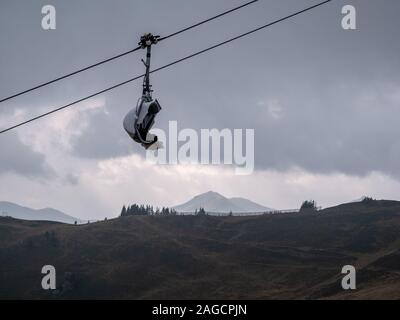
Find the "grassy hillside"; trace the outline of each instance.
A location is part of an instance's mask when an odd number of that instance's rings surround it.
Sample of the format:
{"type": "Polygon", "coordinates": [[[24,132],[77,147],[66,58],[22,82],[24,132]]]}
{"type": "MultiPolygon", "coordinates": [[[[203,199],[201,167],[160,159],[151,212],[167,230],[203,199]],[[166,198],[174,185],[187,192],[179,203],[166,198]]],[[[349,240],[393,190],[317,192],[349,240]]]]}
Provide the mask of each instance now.
{"type": "Polygon", "coordinates": [[[377,201],[368,204],[352,203],[314,213],[248,217],[173,216],[169,217],[133,216],[85,225],[67,225],[55,223],[22,221],[6,218],[0,219],[0,298],[101,299],[185,299],[189,298],[206,299],[309,299],[400,298],[400,203],[391,201],[377,201]],[[357,267],[357,291],[345,292],[340,287],[342,265],[351,264],[357,267]],[[46,264],[54,265],[57,270],[57,291],[49,293],[41,289],[41,267],[46,264]]]}

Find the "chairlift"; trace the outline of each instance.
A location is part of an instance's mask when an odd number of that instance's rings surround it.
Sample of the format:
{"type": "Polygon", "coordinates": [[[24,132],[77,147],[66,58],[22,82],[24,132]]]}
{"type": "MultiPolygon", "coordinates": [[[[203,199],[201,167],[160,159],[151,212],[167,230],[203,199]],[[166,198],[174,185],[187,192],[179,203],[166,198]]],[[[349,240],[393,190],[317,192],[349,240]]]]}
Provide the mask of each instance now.
{"type": "Polygon", "coordinates": [[[150,33],[148,33],[141,37],[139,45],[143,49],[147,49],[146,61],[142,60],[143,64],[145,65],[146,71],[143,81],[143,89],[142,96],[138,100],[136,107],[129,111],[122,122],[125,130],[134,141],[141,144],[145,149],[156,150],[162,147],[161,143],[155,135],[149,133],[155,122],[156,115],[161,111],[161,107],[157,99],[152,99],[152,91],[150,81],[151,45],[158,43],[159,36],[155,36],[150,33]]]}

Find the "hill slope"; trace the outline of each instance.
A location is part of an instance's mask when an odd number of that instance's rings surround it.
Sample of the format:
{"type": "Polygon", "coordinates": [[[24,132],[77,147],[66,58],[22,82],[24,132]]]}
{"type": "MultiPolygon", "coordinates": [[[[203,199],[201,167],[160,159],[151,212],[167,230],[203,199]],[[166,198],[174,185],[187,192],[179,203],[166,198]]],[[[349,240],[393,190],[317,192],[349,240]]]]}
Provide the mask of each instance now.
{"type": "Polygon", "coordinates": [[[327,209],[314,213],[269,215],[249,217],[175,216],[166,217],[132,216],[96,223],[76,226],[45,222],[34,222],[0,218],[0,298],[101,299],[325,299],[383,298],[400,299],[400,202],[377,201],[372,204],[354,203],[327,209]],[[46,263],[56,266],[58,291],[51,293],[40,289],[41,269],[46,263]],[[345,291],[341,289],[341,267],[349,263],[357,268],[357,291],[345,291]]]}

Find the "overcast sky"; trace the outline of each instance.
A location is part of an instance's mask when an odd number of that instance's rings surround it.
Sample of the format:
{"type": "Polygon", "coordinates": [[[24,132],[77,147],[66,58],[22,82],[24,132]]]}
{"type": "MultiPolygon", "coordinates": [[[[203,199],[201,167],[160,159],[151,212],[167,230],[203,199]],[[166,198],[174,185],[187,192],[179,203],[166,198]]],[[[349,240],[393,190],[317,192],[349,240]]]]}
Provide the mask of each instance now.
{"type": "MultiPolygon", "coordinates": [[[[155,96],[163,107],[155,126],[166,130],[170,120],[177,120],[179,128],[255,129],[255,172],[248,176],[235,176],[230,167],[196,166],[155,166],[145,162],[143,149],[132,142],[122,128],[122,119],[141,94],[141,82],[137,81],[0,136],[0,201],[11,201],[36,208],[52,207],[82,218],[98,218],[117,216],[122,205],[136,202],[170,206],[178,204],[202,192],[213,190],[228,196],[242,196],[269,207],[284,209],[298,207],[302,200],[315,199],[321,206],[330,206],[366,195],[377,198],[400,199],[400,125],[400,44],[398,40],[400,4],[399,0],[337,0],[327,5],[152,75],[155,96]],[[357,31],[344,31],[341,26],[341,8],[348,3],[357,8],[357,31]]],[[[0,98],[133,48],[144,31],[165,35],[243,3],[243,0],[96,0],[42,1],[0,0],[0,98]],[[57,13],[57,30],[44,31],[41,26],[41,8],[48,3],[54,5],[57,13]]],[[[145,52],[139,51],[116,61],[0,105],[0,129],[143,73],[142,58],[145,52]]],[[[261,0],[256,4],[156,45],[153,50],[153,67],[157,67],[218,42],[319,2],[311,0],[261,0]]]]}

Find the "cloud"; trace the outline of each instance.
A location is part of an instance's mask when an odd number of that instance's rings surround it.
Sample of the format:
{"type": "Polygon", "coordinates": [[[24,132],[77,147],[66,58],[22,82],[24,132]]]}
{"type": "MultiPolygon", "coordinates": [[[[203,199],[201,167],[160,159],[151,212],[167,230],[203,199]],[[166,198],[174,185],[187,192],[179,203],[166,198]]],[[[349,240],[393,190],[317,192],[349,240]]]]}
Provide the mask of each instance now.
{"type": "Polygon", "coordinates": [[[11,172],[30,177],[49,177],[54,175],[53,171],[46,162],[43,154],[33,151],[31,147],[21,142],[21,141],[15,133],[8,132],[0,136],[0,174],[3,173],[11,172]]]}
{"type": "Polygon", "coordinates": [[[267,101],[260,101],[257,103],[260,107],[265,108],[269,116],[277,120],[283,117],[284,115],[282,106],[279,100],[275,99],[271,99],[267,101]]]}
{"type": "MultiPolygon", "coordinates": [[[[47,118],[42,119],[1,135],[0,140],[1,153],[0,154],[0,173],[12,172],[23,175],[40,177],[42,181],[55,178],[65,176],[63,181],[71,184],[76,185],[79,179],[76,169],[80,166],[76,166],[76,160],[71,155],[72,146],[71,142],[76,136],[80,136],[85,127],[88,126],[88,118],[90,113],[94,110],[99,109],[104,107],[104,100],[100,99],[92,99],[76,106],[76,108],[57,113],[47,118]]],[[[1,115],[1,126],[5,127],[11,123],[23,121],[32,116],[32,111],[25,107],[19,107],[11,111],[4,110],[1,115]]],[[[37,112],[42,112],[47,109],[42,106],[37,112]]]]}
{"type": "Polygon", "coordinates": [[[75,174],[69,173],[67,175],[66,173],[65,180],[66,182],[72,185],[76,185],[75,186],[79,184],[79,176],[75,174]]]}
{"type": "Polygon", "coordinates": [[[114,111],[112,112],[108,111],[104,105],[102,108],[93,110],[87,114],[87,124],[79,134],[74,136],[71,141],[74,155],[84,158],[95,159],[104,159],[127,155],[132,152],[132,147],[133,143],[123,129],[122,124],[122,116],[118,113],[114,111]]]}
{"type": "Polygon", "coordinates": [[[400,180],[400,169],[398,162],[400,155],[400,143],[398,139],[400,132],[400,127],[396,125],[396,120],[400,115],[400,105],[396,100],[400,87],[386,83],[373,83],[365,83],[363,87],[354,84],[348,87],[335,86],[330,90],[325,90],[324,96],[317,95],[312,99],[295,92],[284,99],[292,101],[286,103],[285,117],[280,119],[279,124],[263,119],[257,120],[256,133],[256,169],[274,169],[284,171],[294,167],[300,167],[310,172],[319,173],[342,173],[350,175],[365,176],[372,172],[378,171],[400,180]]]}
{"type": "MultiPolygon", "coordinates": [[[[162,110],[155,127],[167,129],[167,120],[178,118],[178,129],[191,128],[199,131],[203,128],[214,128],[213,122],[221,123],[220,128],[246,128],[255,129],[256,170],[278,170],[283,172],[297,166],[311,173],[319,173],[323,174],[340,173],[357,176],[365,176],[372,172],[381,172],[400,180],[400,168],[397,161],[400,157],[400,143],[397,138],[400,134],[400,127],[395,123],[400,114],[400,84],[393,82],[378,82],[375,78],[360,84],[347,81],[342,83],[337,79],[320,92],[314,91],[318,84],[312,87],[299,85],[288,94],[280,87],[276,87],[273,97],[265,97],[246,101],[240,96],[232,103],[232,96],[222,98],[212,113],[212,117],[204,118],[204,109],[194,108],[177,113],[172,110],[162,110]]],[[[123,112],[116,107],[119,101],[108,102],[114,107],[109,110],[105,106],[90,110],[74,121],[75,125],[85,121],[79,133],[71,137],[71,151],[77,158],[102,160],[123,157],[143,150],[128,137],[122,127],[123,112]]],[[[169,107],[174,103],[167,98],[164,106],[169,107]]]]}

